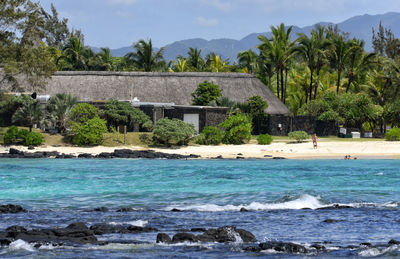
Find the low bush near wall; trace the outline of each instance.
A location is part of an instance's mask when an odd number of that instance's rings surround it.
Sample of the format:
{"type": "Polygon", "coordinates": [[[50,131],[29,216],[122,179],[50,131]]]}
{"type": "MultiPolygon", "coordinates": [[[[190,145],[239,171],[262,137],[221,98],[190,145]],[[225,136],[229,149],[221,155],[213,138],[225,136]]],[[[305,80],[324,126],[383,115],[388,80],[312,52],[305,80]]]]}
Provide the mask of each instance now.
{"type": "Polygon", "coordinates": [[[82,146],[89,145],[98,145],[102,144],[103,140],[103,134],[107,132],[106,122],[98,117],[93,118],[83,123],[73,123],[72,128],[72,143],[76,145],[82,146]]]}
{"type": "Polygon", "coordinates": [[[196,132],[193,124],[188,124],[181,120],[177,119],[169,119],[165,118],[157,121],[157,123],[153,131],[153,138],[154,144],[170,146],[174,144],[177,145],[187,145],[189,141],[193,136],[196,132]]]}
{"type": "Polygon", "coordinates": [[[304,131],[293,131],[288,134],[288,136],[290,139],[294,139],[299,143],[309,138],[309,135],[304,131]]]}
{"type": "Polygon", "coordinates": [[[225,134],[223,138],[222,142],[226,144],[233,144],[237,145],[246,143],[251,139],[252,125],[248,116],[241,114],[231,116],[225,121],[218,126],[225,129],[225,134]]]}
{"type": "Polygon", "coordinates": [[[44,142],[44,138],[43,137],[40,133],[36,132],[30,132],[27,130],[23,129],[19,130],[16,126],[11,126],[6,132],[4,136],[4,144],[10,145],[13,144],[21,144],[27,146],[32,146],[30,145],[36,146],[40,145],[44,142]]]}
{"type": "Polygon", "coordinates": [[[385,139],[389,141],[400,141],[400,128],[393,128],[389,130],[388,130],[385,136],[385,139]]]}
{"type": "Polygon", "coordinates": [[[196,141],[197,144],[204,145],[218,145],[221,143],[224,136],[224,132],[218,128],[214,126],[208,126],[204,128],[199,137],[196,141]]]}
{"type": "Polygon", "coordinates": [[[268,134],[262,134],[257,137],[257,140],[258,144],[264,145],[268,145],[271,144],[273,139],[271,138],[273,137],[268,134]]]}

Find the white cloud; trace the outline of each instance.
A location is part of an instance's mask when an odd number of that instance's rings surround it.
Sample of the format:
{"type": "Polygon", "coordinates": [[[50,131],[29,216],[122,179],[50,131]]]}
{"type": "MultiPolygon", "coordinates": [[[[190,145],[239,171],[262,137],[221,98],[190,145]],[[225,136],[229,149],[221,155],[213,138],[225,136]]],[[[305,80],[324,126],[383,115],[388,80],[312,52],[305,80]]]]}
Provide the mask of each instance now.
{"type": "Polygon", "coordinates": [[[218,25],[218,20],[216,19],[210,18],[206,18],[202,16],[200,16],[196,18],[194,22],[195,22],[195,24],[202,26],[214,26],[218,25]]]}
{"type": "Polygon", "coordinates": [[[124,5],[131,5],[136,3],[137,2],[139,1],[137,0],[107,0],[108,3],[114,5],[119,5],[117,4],[124,5]]]}

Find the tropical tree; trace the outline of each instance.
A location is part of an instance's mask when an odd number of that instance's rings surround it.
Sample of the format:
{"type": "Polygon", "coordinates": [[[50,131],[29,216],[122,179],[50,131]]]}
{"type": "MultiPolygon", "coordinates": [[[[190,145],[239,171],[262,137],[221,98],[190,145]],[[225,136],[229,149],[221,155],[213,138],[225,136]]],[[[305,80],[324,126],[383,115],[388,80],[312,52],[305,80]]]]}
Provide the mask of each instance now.
{"type": "Polygon", "coordinates": [[[80,39],[76,37],[73,37],[68,40],[68,42],[61,52],[63,53],[58,59],[56,64],[60,64],[61,61],[65,61],[68,65],[68,67],[64,67],[60,69],[65,70],[88,70],[88,65],[87,52],[85,47],[80,39]]]}
{"type": "Polygon", "coordinates": [[[113,57],[109,48],[101,48],[101,51],[96,55],[98,59],[97,59],[99,63],[98,64],[100,70],[105,71],[110,71],[114,70],[114,61],[113,57]]]}
{"type": "Polygon", "coordinates": [[[157,51],[154,50],[151,39],[150,38],[147,42],[143,39],[132,45],[136,51],[134,52],[130,52],[127,54],[125,56],[129,62],[132,62],[137,69],[141,71],[149,72],[154,71],[158,71],[162,70],[165,66],[165,62],[163,56],[164,47],[157,51]]]}
{"type": "Polygon", "coordinates": [[[39,124],[43,118],[44,117],[44,113],[42,108],[39,102],[25,102],[24,105],[17,110],[12,117],[12,122],[14,123],[18,123],[24,126],[28,126],[31,133],[32,129],[32,128],[34,124],[39,124]]]}
{"type": "Polygon", "coordinates": [[[270,59],[275,68],[277,84],[277,95],[285,104],[286,100],[287,78],[290,63],[294,53],[295,42],[292,42],[290,36],[292,29],[292,25],[286,29],[283,23],[276,27],[271,26],[272,38],[270,39],[263,35],[258,36],[258,38],[261,42],[261,44],[257,46],[263,54],[266,57],[270,59]]]}
{"type": "Polygon", "coordinates": [[[189,48],[189,50],[187,60],[188,65],[196,71],[200,71],[199,72],[203,70],[205,65],[205,62],[201,55],[201,50],[199,50],[196,48],[189,48]]]}
{"type": "Polygon", "coordinates": [[[64,133],[65,133],[67,126],[67,124],[70,118],[71,111],[77,102],[77,97],[73,96],[74,95],[64,93],[60,93],[50,99],[50,104],[46,107],[51,120],[54,122],[59,132],[64,133]]]}
{"type": "Polygon", "coordinates": [[[172,68],[170,68],[170,71],[173,72],[185,72],[189,70],[189,68],[187,64],[187,59],[183,58],[178,58],[176,61],[172,60],[172,68]]]}
{"type": "Polygon", "coordinates": [[[237,57],[239,65],[239,66],[247,68],[248,71],[252,74],[254,74],[257,68],[258,63],[257,62],[258,55],[253,51],[251,50],[246,50],[248,51],[243,51],[239,53],[238,53],[237,57]]]}
{"type": "Polygon", "coordinates": [[[208,66],[208,70],[211,72],[228,72],[229,70],[229,60],[223,60],[220,56],[213,52],[211,53],[209,53],[206,57],[206,63],[208,66]]]}

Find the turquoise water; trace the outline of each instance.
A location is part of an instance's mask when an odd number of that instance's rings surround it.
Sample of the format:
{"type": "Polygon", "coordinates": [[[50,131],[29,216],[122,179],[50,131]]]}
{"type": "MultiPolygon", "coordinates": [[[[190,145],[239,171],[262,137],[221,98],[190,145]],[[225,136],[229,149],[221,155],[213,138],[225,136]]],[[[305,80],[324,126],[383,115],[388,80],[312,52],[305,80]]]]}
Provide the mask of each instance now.
{"type": "MultiPolygon", "coordinates": [[[[226,225],[235,225],[253,232],[259,241],[267,240],[290,241],[303,244],[328,241],[333,246],[345,246],[362,242],[383,243],[393,239],[400,239],[400,160],[283,160],[142,160],[60,160],[44,159],[36,160],[14,159],[0,159],[0,204],[12,203],[21,205],[31,211],[26,214],[0,214],[0,230],[13,225],[21,225],[34,228],[42,227],[65,226],[71,222],[83,220],[90,225],[98,222],[119,223],[133,222],[152,226],[172,235],[179,229],[189,229],[195,227],[218,227],[226,225]],[[315,210],[336,203],[355,207],[347,210],[315,210]],[[135,211],[127,213],[114,213],[119,207],[131,207],[135,211]],[[92,212],[93,208],[102,206],[110,208],[108,213],[92,212]],[[334,224],[324,224],[322,220],[334,218],[341,221],[334,224]],[[184,211],[179,213],[170,212],[173,207],[184,211]],[[248,213],[238,212],[242,208],[247,208],[248,213]]],[[[155,244],[155,233],[128,237],[137,241],[146,242],[146,246],[133,249],[112,247],[101,251],[105,257],[134,256],[154,257],[150,251],[157,250],[159,256],[168,256],[172,251],[195,257],[223,256],[242,257],[254,255],[239,253],[230,247],[214,248],[206,253],[201,248],[189,247],[160,247],[155,244]]],[[[57,252],[59,256],[72,257],[79,256],[98,257],[99,250],[72,250],[64,248],[57,252]]],[[[363,251],[346,251],[341,254],[325,254],[329,256],[343,255],[360,256],[363,251]]],[[[31,256],[48,255],[41,250],[20,253],[31,256]]],[[[5,254],[11,253],[6,248],[0,249],[5,254]]],[[[400,255],[394,248],[394,255],[400,255]]]]}

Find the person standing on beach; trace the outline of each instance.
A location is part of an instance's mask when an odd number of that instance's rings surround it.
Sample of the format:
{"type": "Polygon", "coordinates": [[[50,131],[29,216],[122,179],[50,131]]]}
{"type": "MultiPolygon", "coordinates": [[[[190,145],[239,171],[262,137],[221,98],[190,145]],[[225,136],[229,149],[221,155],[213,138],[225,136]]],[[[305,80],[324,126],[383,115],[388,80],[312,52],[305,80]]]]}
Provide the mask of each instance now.
{"type": "Polygon", "coordinates": [[[316,149],[317,147],[317,138],[318,140],[316,133],[314,133],[314,135],[312,137],[313,144],[313,148],[316,149]]]}

